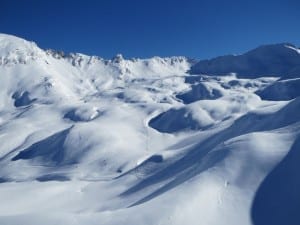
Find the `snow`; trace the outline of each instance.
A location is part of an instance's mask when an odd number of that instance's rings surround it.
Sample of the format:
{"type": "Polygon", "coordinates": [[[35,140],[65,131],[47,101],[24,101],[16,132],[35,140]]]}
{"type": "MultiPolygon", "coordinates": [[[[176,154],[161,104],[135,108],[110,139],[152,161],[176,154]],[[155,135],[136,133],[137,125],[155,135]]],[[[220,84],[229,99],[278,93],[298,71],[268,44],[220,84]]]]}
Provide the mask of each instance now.
{"type": "Polygon", "coordinates": [[[275,76],[287,78],[298,77],[300,73],[300,50],[293,45],[288,43],[281,43],[283,44],[264,45],[240,55],[232,55],[222,56],[212,59],[199,61],[198,63],[191,67],[191,73],[196,74],[204,74],[225,75],[233,73],[237,74],[240,78],[255,78],[265,76],[275,76]]]}
{"type": "Polygon", "coordinates": [[[295,98],[300,95],[300,91],[299,87],[300,83],[300,79],[296,78],[297,79],[292,79],[280,80],[273,83],[273,84],[266,87],[261,90],[258,90],[257,93],[262,99],[269,100],[273,100],[277,101],[282,100],[290,100],[295,98]]]}
{"type": "MultiPolygon", "coordinates": [[[[300,223],[297,213],[299,206],[298,158],[300,117],[299,77],[284,77],[287,73],[279,74],[252,73],[257,67],[244,74],[228,74],[221,76],[217,73],[192,75],[187,72],[192,68],[195,62],[185,57],[138,59],[124,59],[121,54],[109,60],[77,53],[67,54],[53,50],[42,51],[36,44],[10,35],[0,34],[0,210],[0,224],[60,224],[64,225],[95,224],[111,225],[124,224],[173,224],[218,225],[225,224],[238,225],[283,224],[285,220],[291,225],[300,223]]],[[[274,59],[284,53],[287,58],[281,60],[283,64],[290,62],[300,63],[297,48],[288,44],[261,47],[245,54],[260,60],[267,60],[267,71],[280,71],[271,67],[274,59]],[[269,53],[275,53],[270,59],[269,53]]],[[[217,60],[226,60],[220,64],[227,65],[227,56],[217,60]]]]}

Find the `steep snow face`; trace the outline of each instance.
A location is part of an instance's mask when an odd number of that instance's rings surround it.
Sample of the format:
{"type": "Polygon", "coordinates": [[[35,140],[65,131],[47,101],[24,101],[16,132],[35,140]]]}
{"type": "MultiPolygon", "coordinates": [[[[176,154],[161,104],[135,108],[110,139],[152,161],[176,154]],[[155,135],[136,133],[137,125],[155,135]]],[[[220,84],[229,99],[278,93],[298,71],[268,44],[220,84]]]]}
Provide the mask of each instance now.
{"type": "MultiPolygon", "coordinates": [[[[146,224],[179,225],[186,223],[193,225],[219,225],[224,223],[234,225],[257,225],[270,223],[278,225],[287,220],[291,224],[299,224],[300,220],[296,213],[300,202],[298,196],[299,184],[297,175],[300,119],[299,79],[279,79],[282,74],[277,77],[239,78],[235,75],[219,76],[215,74],[203,75],[191,75],[186,73],[194,64],[185,57],[138,59],[124,59],[120,54],[109,60],[77,53],[67,54],[52,50],[45,51],[38,48],[35,44],[16,37],[0,34],[0,41],[0,192],[0,224],[62,224],[66,225],[91,224],[117,225],[125,223],[135,225],[146,224]],[[296,191],[290,191],[282,185],[282,180],[286,181],[296,191]],[[266,219],[263,215],[272,216],[272,208],[276,213],[276,219],[266,219]],[[282,208],[276,199],[286,204],[282,208]]],[[[267,47],[260,48],[245,54],[261,61],[275,62],[268,58],[273,52],[275,56],[290,51],[295,52],[295,61],[299,52],[294,46],[280,45],[271,50],[267,47]]],[[[280,63],[287,63],[293,60],[283,58],[280,63]]]]}
{"type": "Polygon", "coordinates": [[[190,72],[193,74],[207,74],[224,75],[232,73],[236,73],[239,77],[243,77],[254,78],[264,76],[298,77],[300,74],[300,50],[294,46],[290,44],[286,43],[283,44],[267,45],[259,47],[244,54],[235,56],[231,55],[218,57],[210,60],[203,60],[199,62],[192,67],[190,72]]]}

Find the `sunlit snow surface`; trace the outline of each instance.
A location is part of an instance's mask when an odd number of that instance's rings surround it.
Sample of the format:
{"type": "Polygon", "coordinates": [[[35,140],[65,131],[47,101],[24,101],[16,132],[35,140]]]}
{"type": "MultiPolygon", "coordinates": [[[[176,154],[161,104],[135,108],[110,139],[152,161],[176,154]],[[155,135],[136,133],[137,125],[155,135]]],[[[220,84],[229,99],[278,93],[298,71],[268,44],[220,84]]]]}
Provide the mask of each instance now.
{"type": "Polygon", "coordinates": [[[300,87],[298,78],[286,80],[275,77],[248,78],[239,79],[235,75],[219,76],[187,74],[194,62],[184,57],[137,59],[125,60],[120,55],[110,60],[78,54],[65,55],[59,52],[41,50],[35,44],[12,36],[0,34],[0,224],[19,225],[51,225],[55,224],[68,225],[88,224],[111,225],[127,224],[134,225],[165,225],[169,224],[212,225],[284,224],[293,225],[300,224],[299,216],[295,212],[300,204],[299,162],[300,108],[300,87]]]}

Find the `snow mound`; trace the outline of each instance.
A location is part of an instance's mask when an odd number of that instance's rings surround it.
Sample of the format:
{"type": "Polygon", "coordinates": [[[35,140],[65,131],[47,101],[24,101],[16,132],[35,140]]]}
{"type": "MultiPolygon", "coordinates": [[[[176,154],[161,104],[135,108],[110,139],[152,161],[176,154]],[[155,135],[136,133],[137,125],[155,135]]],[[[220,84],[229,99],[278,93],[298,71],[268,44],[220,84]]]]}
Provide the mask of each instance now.
{"type": "Polygon", "coordinates": [[[171,109],[165,112],[150,120],[149,125],[151,127],[161,132],[171,133],[176,132],[187,130],[194,130],[205,129],[212,125],[213,121],[210,117],[208,113],[200,108],[199,109],[198,108],[196,113],[192,111],[191,107],[183,107],[185,108],[175,109],[171,109]]]}
{"type": "Polygon", "coordinates": [[[93,120],[99,116],[100,114],[100,112],[98,108],[94,106],[88,106],[84,105],[74,109],[72,109],[65,113],[64,118],[70,119],[71,121],[78,122],[87,122],[93,120]]]}
{"type": "Polygon", "coordinates": [[[66,154],[66,149],[64,146],[66,140],[70,132],[71,128],[69,128],[62,131],[56,133],[32,145],[28,148],[21,151],[14,157],[13,156],[12,161],[23,160],[31,160],[34,164],[48,166],[57,166],[71,164],[75,163],[76,159],[72,157],[68,158],[66,154]]]}
{"type": "Polygon", "coordinates": [[[208,100],[217,99],[223,96],[222,92],[219,89],[212,87],[209,86],[209,84],[201,83],[198,84],[194,85],[191,86],[191,90],[181,94],[179,94],[176,96],[177,98],[182,100],[185,104],[187,104],[200,100],[208,100]]]}
{"type": "Polygon", "coordinates": [[[244,113],[250,110],[254,105],[259,104],[259,98],[255,95],[251,95],[247,96],[236,96],[235,98],[229,97],[225,97],[220,99],[214,100],[205,100],[199,101],[177,108],[172,108],[164,112],[153,118],[149,122],[149,126],[161,132],[169,133],[173,133],[185,131],[198,130],[205,130],[219,123],[239,115],[239,114],[244,113]]]}
{"type": "Polygon", "coordinates": [[[12,98],[15,100],[14,104],[16,107],[25,106],[29,105],[37,99],[31,99],[29,95],[30,95],[28,91],[24,91],[26,92],[20,93],[17,92],[13,94],[12,98]]]}
{"type": "Polygon", "coordinates": [[[278,101],[291,100],[299,96],[300,96],[300,88],[299,90],[300,84],[300,79],[291,79],[289,80],[283,80],[277,81],[263,89],[256,92],[262,99],[267,100],[278,101]]]}

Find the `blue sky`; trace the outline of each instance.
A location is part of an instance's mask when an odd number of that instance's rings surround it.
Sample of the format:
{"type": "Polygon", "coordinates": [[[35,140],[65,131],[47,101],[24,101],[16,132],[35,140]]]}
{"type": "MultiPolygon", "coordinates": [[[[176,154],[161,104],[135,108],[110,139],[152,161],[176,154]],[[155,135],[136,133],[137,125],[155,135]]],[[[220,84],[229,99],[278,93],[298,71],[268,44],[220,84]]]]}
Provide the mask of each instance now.
{"type": "Polygon", "coordinates": [[[210,0],[206,1],[196,0],[88,0],[81,1],[53,0],[1,0],[0,11],[0,32],[16,35],[37,42],[40,47],[62,50],[69,52],[78,52],[110,58],[117,53],[121,53],[126,57],[141,57],[183,55],[195,58],[202,59],[230,53],[238,54],[262,44],[286,42],[290,42],[298,46],[300,45],[300,0],[275,0],[271,1],[257,0],[248,1],[238,0],[226,0],[222,1],[210,0]]]}

